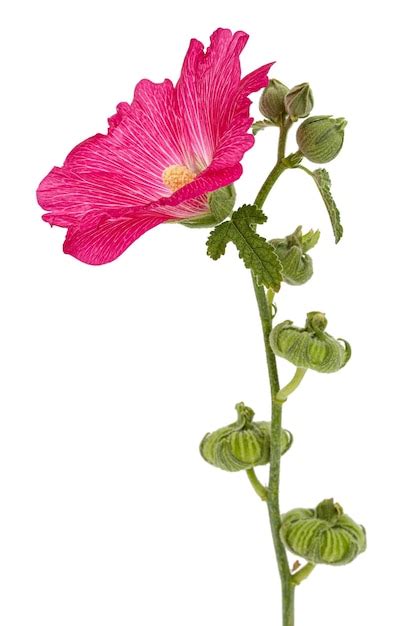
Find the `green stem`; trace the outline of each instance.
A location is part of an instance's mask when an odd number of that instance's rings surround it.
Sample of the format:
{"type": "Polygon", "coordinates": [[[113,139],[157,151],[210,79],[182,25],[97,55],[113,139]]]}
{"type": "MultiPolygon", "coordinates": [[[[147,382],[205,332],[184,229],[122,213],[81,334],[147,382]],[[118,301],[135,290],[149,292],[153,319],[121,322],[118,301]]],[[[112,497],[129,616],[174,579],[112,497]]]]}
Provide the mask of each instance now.
{"type": "Polygon", "coordinates": [[[292,581],[294,585],[298,585],[309,576],[312,571],[313,571],[315,567],[315,563],[309,562],[304,565],[305,566],[300,569],[295,573],[292,576],[292,581]]]}
{"type": "Polygon", "coordinates": [[[267,197],[275,183],[279,177],[287,167],[280,159],[271,171],[258,193],[254,203],[258,208],[262,207],[267,197]]]}
{"type": "Polygon", "coordinates": [[[284,403],[287,399],[289,395],[295,391],[301,382],[306,373],[306,369],[299,366],[296,370],[295,374],[291,381],[276,394],[276,400],[281,403],[284,403]]]}
{"type": "Polygon", "coordinates": [[[284,123],[280,133],[279,143],[278,150],[278,161],[284,160],[286,144],[287,136],[289,130],[293,123],[290,119],[289,117],[284,123]]]}
{"type": "Polygon", "coordinates": [[[281,452],[280,448],[282,407],[276,400],[276,396],[280,389],[277,369],[276,358],[270,347],[269,338],[272,326],[271,309],[268,304],[264,288],[258,284],[253,275],[253,284],[258,306],[262,326],[271,393],[271,444],[270,467],[267,502],[271,529],[278,567],[281,579],[282,589],[282,604],[283,626],[294,626],[294,592],[295,586],[292,581],[292,576],[290,571],[285,548],[280,537],[281,515],[280,517],[279,498],[280,468],[281,452]]]}
{"type": "Polygon", "coordinates": [[[264,501],[266,501],[268,496],[268,491],[262,484],[259,480],[255,473],[254,468],[252,468],[246,471],[248,478],[258,496],[264,501]]]}
{"type": "Polygon", "coordinates": [[[313,177],[313,171],[308,168],[302,165],[299,165],[298,168],[305,172],[310,176],[313,177]]]}
{"type": "MultiPolygon", "coordinates": [[[[282,405],[276,401],[276,396],[280,389],[275,355],[270,348],[269,337],[272,327],[272,309],[267,299],[264,287],[259,285],[253,274],[253,285],[258,307],[262,328],[268,371],[271,396],[271,447],[270,468],[267,503],[276,558],[281,580],[282,594],[282,626],[294,626],[294,592],[295,586],[292,581],[292,576],[290,571],[285,548],[280,537],[281,518],[279,504],[279,492],[281,451],[280,447],[282,424],[282,405]]],[[[261,208],[273,186],[286,167],[283,161],[287,133],[289,124],[281,129],[279,145],[279,158],[260,190],[255,201],[256,205],[261,208]]]]}
{"type": "Polygon", "coordinates": [[[279,141],[278,156],[276,164],[271,171],[258,193],[254,203],[257,207],[261,209],[267,197],[275,183],[279,177],[287,167],[284,161],[286,142],[288,132],[292,123],[289,119],[281,129],[279,141]]]}

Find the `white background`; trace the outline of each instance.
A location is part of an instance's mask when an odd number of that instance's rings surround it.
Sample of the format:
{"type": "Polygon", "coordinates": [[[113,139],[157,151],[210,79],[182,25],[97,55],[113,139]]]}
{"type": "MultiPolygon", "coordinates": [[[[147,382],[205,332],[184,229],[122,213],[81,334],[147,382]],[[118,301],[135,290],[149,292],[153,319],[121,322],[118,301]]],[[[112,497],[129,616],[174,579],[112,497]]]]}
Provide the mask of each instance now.
{"type": "MultiPolygon", "coordinates": [[[[204,255],[207,232],[162,225],[144,236],[117,261],[101,268],[84,265],[61,252],[64,231],[44,224],[34,194],[39,181],[79,141],[106,128],[106,120],[120,100],[130,100],[138,79],[176,79],[191,36],[205,41],[218,25],[245,30],[252,36],[242,58],[245,72],[277,59],[272,75],[291,85],[310,80],[316,99],[315,113],[342,115],[349,120],[343,152],[329,167],[345,228],[344,240],[335,247],[324,207],[310,179],[300,172],[285,173],[266,206],[270,223],[259,231],[270,237],[286,235],[300,223],[323,231],[319,246],[313,251],[315,276],[305,287],[282,289],[278,318],[302,323],[307,310],[324,310],[328,315],[330,332],[348,339],[353,345],[353,359],[344,371],[328,376],[311,373],[285,408],[285,425],[295,433],[294,447],[283,461],[282,509],[316,505],[321,498],[334,496],[354,519],[367,525],[369,544],[367,552],[346,568],[320,567],[297,592],[297,625],[416,624],[416,419],[416,169],[416,75],[412,2],[220,2],[112,2],[108,1],[10,2],[1,19],[2,70],[1,89],[1,307],[0,562],[1,626],[89,626],[279,624],[279,588],[266,512],[242,474],[226,474],[202,462],[197,448],[202,435],[234,419],[234,404],[241,400],[253,406],[259,419],[268,419],[268,387],[256,308],[249,278],[233,248],[216,264],[204,255]]],[[[264,131],[244,162],[246,174],[237,185],[240,202],[251,201],[274,159],[275,131],[264,131]]],[[[280,363],[283,382],[292,370],[280,363]]]]}

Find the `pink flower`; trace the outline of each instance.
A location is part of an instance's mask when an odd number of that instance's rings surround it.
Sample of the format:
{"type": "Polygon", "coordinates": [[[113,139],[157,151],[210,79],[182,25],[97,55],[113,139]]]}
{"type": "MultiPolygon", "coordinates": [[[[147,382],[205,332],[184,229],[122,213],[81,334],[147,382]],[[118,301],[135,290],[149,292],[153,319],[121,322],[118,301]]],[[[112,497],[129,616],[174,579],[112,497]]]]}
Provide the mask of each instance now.
{"type": "Polygon", "coordinates": [[[68,228],[63,251],[87,263],[95,265],[113,261],[146,231],[164,222],[198,217],[209,213],[208,194],[237,180],[242,174],[241,160],[245,152],[253,146],[254,138],[248,131],[253,120],[249,116],[250,101],[247,95],[267,85],[267,73],[272,64],[266,65],[242,78],[239,57],[248,39],[246,33],[217,29],[211,37],[211,44],[205,53],[201,43],[193,39],[186,54],[180,78],[175,87],[169,79],[158,85],[148,80],[141,80],[136,87],[132,104],[119,103],[116,114],[109,118],[108,135],[97,134],[72,149],[61,168],[54,167],[41,183],[37,192],[38,202],[47,212],[42,218],[50,224],[68,228]]]}

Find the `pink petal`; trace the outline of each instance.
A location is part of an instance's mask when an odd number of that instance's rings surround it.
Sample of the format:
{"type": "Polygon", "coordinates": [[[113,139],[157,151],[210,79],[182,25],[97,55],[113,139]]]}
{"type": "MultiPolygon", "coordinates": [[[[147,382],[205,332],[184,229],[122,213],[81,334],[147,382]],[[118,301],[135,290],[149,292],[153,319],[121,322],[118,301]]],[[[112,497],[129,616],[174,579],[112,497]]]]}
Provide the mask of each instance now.
{"type": "Polygon", "coordinates": [[[164,222],[167,218],[144,215],[135,219],[129,218],[121,218],[114,220],[105,220],[100,225],[87,229],[81,229],[77,227],[69,227],[64,245],[64,252],[88,264],[99,265],[113,261],[118,257],[139,237],[147,231],[164,222]]]}
{"type": "Polygon", "coordinates": [[[40,184],[37,194],[39,204],[50,213],[45,219],[51,223],[70,227],[90,211],[119,218],[126,211],[137,210],[164,195],[171,195],[162,180],[162,171],[174,163],[181,163],[184,157],[179,148],[179,132],[177,119],[172,119],[166,114],[174,109],[174,91],[170,80],[158,85],[145,80],[137,85],[134,102],[130,105],[122,102],[118,107],[118,111],[110,120],[109,135],[96,135],[79,144],[70,152],[62,168],[54,168],[40,184]]]}
{"type": "Polygon", "coordinates": [[[130,111],[130,106],[127,102],[122,102],[117,105],[117,112],[112,116],[108,119],[109,129],[112,130],[117,126],[130,111]]]}
{"type": "Polygon", "coordinates": [[[198,195],[202,197],[209,192],[214,191],[230,184],[239,179],[242,174],[243,169],[240,163],[237,163],[232,166],[227,168],[217,168],[216,164],[208,168],[190,184],[184,186],[168,198],[162,198],[150,205],[150,209],[158,210],[158,206],[163,208],[159,209],[168,215],[170,206],[175,209],[171,214],[173,218],[181,219],[204,213],[208,211],[208,203],[203,201],[200,205],[200,210],[186,211],[191,199],[198,195]]]}
{"type": "Polygon", "coordinates": [[[246,150],[251,147],[253,142],[246,139],[245,134],[252,122],[249,113],[250,102],[247,95],[260,89],[268,83],[267,73],[272,64],[266,65],[242,80],[239,56],[248,40],[248,35],[243,32],[232,33],[226,29],[217,29],[211,37],[211,43],[205,54],[202,45],[197,39],[191,41],[183,66],[180,78],[176,86],[179,113],[184,121],[184,141],[187,141],[187,149],[199,155],[201,161],[208,166],[215,156],[219,143],[232,126],[236,125],[237,131],[230,145],[232,149],[229,165],[241,159],[246,150]]]}
{"type": "Polygon", "coordinates": [[[230,30],[218,29],[211,37],[211,43],[205,55],[202,43],[192,40],[183,65],[181,76],[176,86],[176,91],[180,113],[185,121],[184,132],[184,141],[188,140],[188,149],[197,153],[208,166],[193,182],[177,191],[168,199],[160,200],[157,204],[176,205],[187,200],[197,194],[209,192],[234,182],[242,175],[242,167],[240,163],[246,151],[254,145],[254,136],[248,132],[253,120],[249,115],[250,100],[247,95],[267,85],[268,81],[267,75],[272,63],[263,66],[241,79],[239,56],[248,39],[248,35],[242,32],[232,34],[230,30]]]}

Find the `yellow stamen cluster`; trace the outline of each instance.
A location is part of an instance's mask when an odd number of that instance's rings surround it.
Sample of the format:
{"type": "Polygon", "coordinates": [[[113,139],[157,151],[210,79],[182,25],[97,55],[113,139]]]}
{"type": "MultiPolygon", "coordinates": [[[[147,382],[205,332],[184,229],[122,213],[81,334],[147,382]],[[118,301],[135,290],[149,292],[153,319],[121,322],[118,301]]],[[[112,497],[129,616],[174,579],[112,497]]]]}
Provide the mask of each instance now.
{"type": "Polygon", "coordinates": [[[163,173],[162,176],[163,183],[173,192],[174,192],[188,184],[193,181],[196,176],[187,166],[183,165],[173,165],[166,168],[163,173]]]}

